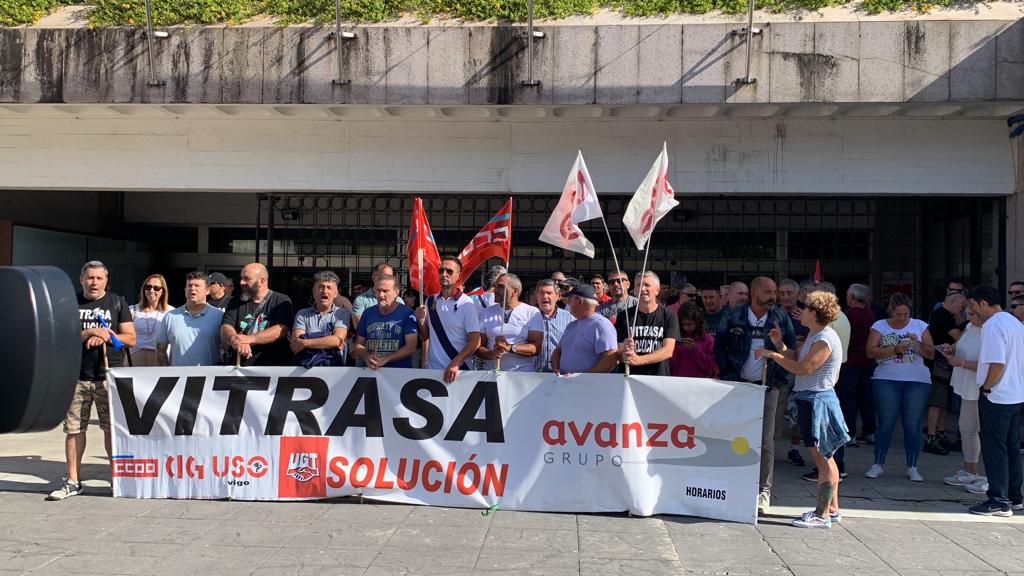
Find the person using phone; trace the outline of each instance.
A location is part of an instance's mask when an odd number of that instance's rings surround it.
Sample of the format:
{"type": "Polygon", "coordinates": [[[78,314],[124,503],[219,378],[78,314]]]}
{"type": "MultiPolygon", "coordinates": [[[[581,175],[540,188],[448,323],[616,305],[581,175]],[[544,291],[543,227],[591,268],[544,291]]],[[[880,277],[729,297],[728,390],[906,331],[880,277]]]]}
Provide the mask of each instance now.
{"type": "Polygon", "coordinates": [[[714,355],[714,336],[707,331],[703,313],[692,302],[680,306],[677,314],[679,322],[681,337],[674,349],[669,365],[671,375],[681,377],[713,378],[719,374],[714,355]]]}

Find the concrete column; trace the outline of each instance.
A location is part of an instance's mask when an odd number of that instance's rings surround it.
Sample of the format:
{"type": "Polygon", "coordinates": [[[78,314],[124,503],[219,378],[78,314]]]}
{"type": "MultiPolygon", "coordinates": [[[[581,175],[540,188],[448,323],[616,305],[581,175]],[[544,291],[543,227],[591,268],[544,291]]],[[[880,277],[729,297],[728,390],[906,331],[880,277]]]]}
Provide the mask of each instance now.
{"type": "Polygon", "coordinates": [[[1024,147],[1020,146],[1024,143],[1019,138],[1017,142],[1016,167],[1017,178],[1014,193],[1007,201],[1006,238],[1007,263],[1006,280],[1007,287],[1010,282],[1024,280],[1024,147]]]}

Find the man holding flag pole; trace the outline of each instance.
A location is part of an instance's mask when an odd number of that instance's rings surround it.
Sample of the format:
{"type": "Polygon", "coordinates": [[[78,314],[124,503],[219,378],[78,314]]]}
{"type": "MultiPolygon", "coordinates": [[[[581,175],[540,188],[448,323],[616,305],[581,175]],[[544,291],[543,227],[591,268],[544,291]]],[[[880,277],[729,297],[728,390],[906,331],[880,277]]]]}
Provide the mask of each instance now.
{"type": "Polygon", "coordinates": [[[581,151],[578,151],[577,157],[564,185],[562,194],[539,239],[549,244],[594,258],[596,251],[593,244],[586,238],[579,227],[580,223],[594,219],[600,218],[607,236],[615,267],[615,277],[623,276],[619,264],[611,235],[598,200],[598,196],[581,151]]]}
{"type": "MultiPolygon", "coordinates": [[[[671,357],[675,341],[679,337],[678,322],[671,314],[657,314],[657,300],[652,296],[653,305],[644,302],[643,291],[648,284],[656,290],[660,287],[660,279],[652,272],[646,270],[653,231],[658,221],[679,204],[674,197],[674,191],[667,179],[668,165],[667,144],[663,144],[663,149],[634,194],[623,217],[623,223],[639,250],[644,250],[644,258],[637,284],[637,297],[640,301],[633,310],[631,320],[628,310],[620,315],[625,321],[624,327],[616,323],[619,334],[627,336],[622,341],[623,346],[621,351],[626,374],[630,375],[630,366],[635,366],[651,364],[654,368],[644,369],[644,373],[662,374],[660,357],[666,354],[671,357]],[[641,349],[637,347],[637,318],[643,306],[645,315],[645,323],[641,349]],[[648,354],[656,354],[650,358],[642,358],[648,354]],[[660,340],[661,346],[654,346],[660,340]]],[[[667,361],[664,374],[667,375],[667,361]]]]}

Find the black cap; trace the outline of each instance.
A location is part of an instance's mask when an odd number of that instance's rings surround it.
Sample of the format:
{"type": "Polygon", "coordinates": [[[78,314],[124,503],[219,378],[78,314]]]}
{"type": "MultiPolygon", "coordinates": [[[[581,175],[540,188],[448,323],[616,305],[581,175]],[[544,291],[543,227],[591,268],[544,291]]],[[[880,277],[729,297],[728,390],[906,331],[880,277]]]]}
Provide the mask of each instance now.
{"type": "Polygon", "coordinates": [[[225,275],[219,272],[215,272],[209,275],[208,280],[209,284],[219,284],[226,287],[228,281],[225,275]]]}
{"type": "Polygon", "coordinates": [[[582,298],[596,301],[596,294],[595,290],[591,285],[585,284],[578,284],[562,294],[563,298],[574,295],[582,297],[582,298]]]}

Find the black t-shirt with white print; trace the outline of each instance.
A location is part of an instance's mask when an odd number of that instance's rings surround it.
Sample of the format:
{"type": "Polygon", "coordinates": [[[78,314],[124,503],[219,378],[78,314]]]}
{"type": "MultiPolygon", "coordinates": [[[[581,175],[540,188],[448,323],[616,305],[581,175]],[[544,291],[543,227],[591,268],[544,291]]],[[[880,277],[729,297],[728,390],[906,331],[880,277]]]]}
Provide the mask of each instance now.
{"type": "MultiPolygon", "coordinates": [[[[133,322],[128,304],[121,296],[108,291],[104,296],[96,300],[89,300],[82,294],[77,295],[81,331],[101,327],[98,317],[102,316],[106,320],[107,324],[115,333],[119,331],[119,324],[133,322]]],[[[101,380],[105,378],[102,347],[86,348],[86,343],[82,341],[82,353],[79,380],[101,380]]],[[[112,342],[106,345],[108,362],[109,367],[120,367],[124,365],[125,350],[115,350],[112,342]]]]}
{"type": "MultiPolygon", "coordinates": [[[[234,296],[228,304],[221,325],[230,325],[240,334],[254,335],[268,328],[279,324],[284,326],[286,331],[290,332],[294,317],[292,303],[289,297],[278,292],[271,291],[266,295],[265,305],[261,309],[259,304],[249,300],[243,300],[238,296],[234,296]]],[[[281,338],[270,344],[251,345],[252,357],[248,359],[240,358],[241,366],[288,366],[293,364],[293,357],[287,339],[281,338]]]]}
{"type": "MultiPolygon", "coordinates": [[[[629,314],[629,325],[633,330],[634,345],[636,353],[641,356],[655,352],[662,347],[664,338],[671,338],[678,342],[680,338],[680,333],[678,317],[663,306],[659,305],[653,312],[647,313],[640,311],[639,314],[634,306],[618,313],[615,325],[618,341],[622,342],[628,337],[627,322],[623,315],[629,314]],[[636,312],[636,322],[633,324],[633,316],[636,312]]],[[[666,376],[670,375],[668,360],[654,364],[630,367],[630,373],[636,375],[653,375],[666,376]]]]}

